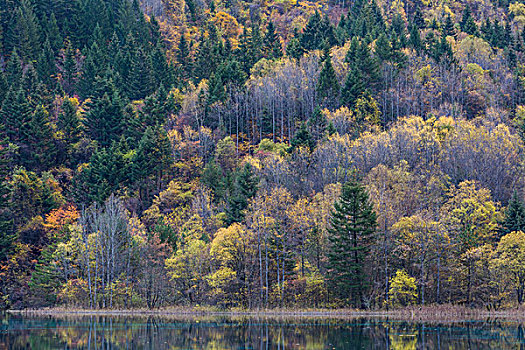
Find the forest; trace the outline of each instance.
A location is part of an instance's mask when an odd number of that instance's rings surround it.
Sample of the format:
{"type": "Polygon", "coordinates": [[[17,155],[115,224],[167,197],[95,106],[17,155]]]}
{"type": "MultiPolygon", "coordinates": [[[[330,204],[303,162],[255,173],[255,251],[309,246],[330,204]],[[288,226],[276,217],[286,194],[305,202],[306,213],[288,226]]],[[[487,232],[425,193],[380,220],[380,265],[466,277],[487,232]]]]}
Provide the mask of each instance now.
{"type": "Polygon", "coordinates": [[[317,308],[389,309],[418,305],[452,304],[494,310],[519,306],[525,302],[525,2],[521,0],[351,0],[0,0],[0,310],[62,306],[80,308],[148,308],[204,306],[222,309],[317,308]]]}

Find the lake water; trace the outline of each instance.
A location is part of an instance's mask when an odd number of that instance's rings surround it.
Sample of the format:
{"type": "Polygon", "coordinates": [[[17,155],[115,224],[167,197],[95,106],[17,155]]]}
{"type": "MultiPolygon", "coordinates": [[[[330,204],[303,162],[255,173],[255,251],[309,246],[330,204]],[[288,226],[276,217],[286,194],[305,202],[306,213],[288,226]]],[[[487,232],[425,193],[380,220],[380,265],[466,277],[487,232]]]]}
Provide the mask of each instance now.
{"type": "Polygon", "coordinates": [[[433,322],[419,323],[382,319],[289,318],[285,319],[238,317],[167,318],[153,317],[34,317],[0,314],[0,349],[215,349],[404,349],[525,349],[524,325],[517,322],[491,320],[477,320],[448,323],[433,322]]]}

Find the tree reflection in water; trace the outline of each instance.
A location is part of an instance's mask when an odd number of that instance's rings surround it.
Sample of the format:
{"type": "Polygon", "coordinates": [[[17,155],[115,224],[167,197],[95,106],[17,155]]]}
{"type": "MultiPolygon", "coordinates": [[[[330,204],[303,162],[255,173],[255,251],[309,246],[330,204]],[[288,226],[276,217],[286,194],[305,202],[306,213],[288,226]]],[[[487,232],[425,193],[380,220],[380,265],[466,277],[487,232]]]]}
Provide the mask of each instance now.
{"type": "Polygon", "coordinates": [[[233,317],[222,316],[212,317],[119,317],[97,316],[75,317],[27,317],[16,315],[1,315],[0,349],[190,349],[310,349],[405,349],[525,349],[524,330],[522,323],[506,321],[470,321],[447,323],[432,322],[420,323],[382,319],[275,318],[233,317]]]}

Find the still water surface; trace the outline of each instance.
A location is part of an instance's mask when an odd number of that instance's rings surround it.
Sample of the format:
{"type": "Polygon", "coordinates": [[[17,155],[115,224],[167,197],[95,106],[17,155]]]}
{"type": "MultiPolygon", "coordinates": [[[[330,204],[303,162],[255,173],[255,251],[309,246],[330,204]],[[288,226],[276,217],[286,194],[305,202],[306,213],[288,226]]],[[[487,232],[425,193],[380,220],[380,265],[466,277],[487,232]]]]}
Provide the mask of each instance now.
{"type": "Polygon", "coordinates": [[[289,318],[285,319],[238,317],[194,317],[190,318],[136,317],[29,317],[0,314],[0,349],[215,349],[358,349],[525,349],[525,325],[518,322],[491,320],[474,320],[450,323],[436,322],[417,323],[404,321],[380,319],[289,318]]]}

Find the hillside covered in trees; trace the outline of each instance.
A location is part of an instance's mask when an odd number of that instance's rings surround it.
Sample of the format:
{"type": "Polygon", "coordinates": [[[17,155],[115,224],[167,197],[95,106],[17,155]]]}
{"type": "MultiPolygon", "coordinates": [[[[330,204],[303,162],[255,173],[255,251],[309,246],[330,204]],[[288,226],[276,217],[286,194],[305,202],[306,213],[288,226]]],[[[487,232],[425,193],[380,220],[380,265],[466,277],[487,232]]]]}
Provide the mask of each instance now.
{"type": "Polygon", "coordinates": [[[308,1],[286,0],[0,0],[0,309],[62,305],[91,308],[117,308],[210,305],[222,308],[319,307],[379,308],[447,303],[495,309],[523,304],[525,295],[525,141],[525,3],[521,0],[402,0],[308,1]]]}

